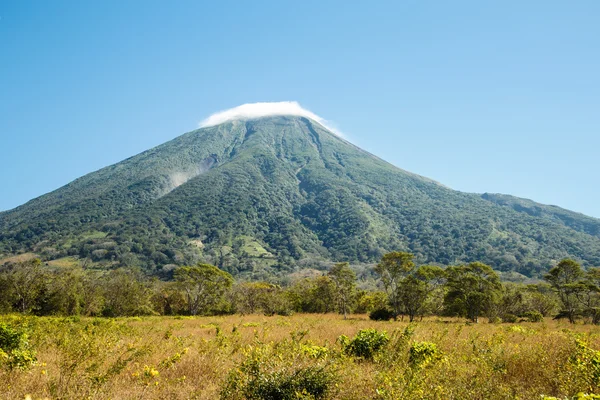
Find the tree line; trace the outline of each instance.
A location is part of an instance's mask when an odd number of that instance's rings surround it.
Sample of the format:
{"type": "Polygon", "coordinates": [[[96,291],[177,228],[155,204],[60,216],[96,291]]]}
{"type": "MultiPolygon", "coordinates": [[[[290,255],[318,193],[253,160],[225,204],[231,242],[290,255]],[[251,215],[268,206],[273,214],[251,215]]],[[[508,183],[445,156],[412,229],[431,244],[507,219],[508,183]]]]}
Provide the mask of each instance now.
{"type": "Polygon", "coordinates": [[[529,285],[504,282],[490,266],[477,262],[444,268],[430,265],[415,266],[412,253],[394,252],[384,255],[374,269],[379,279],[379,290],[361,290],[355,273],[348,263],[337,263],[321,275],[297,280],[285,286],[264,282],[236,282],[230,274],[212,265],[201,263],[174,269],[170,280],[161,280],[146,275],[137,269],[94,270],[77,267],[49,268],[37,259],[0,266],[0,313],[17,312],[38,315],[129,316],[142,315],[202,315],[263,313],[267,315],[288,315],[295,312],[314,313],[338,312],[346,317],[352,313],[369,313],[372,319],[407,319],[411,321],[426,316],[458,316],[477,322],[483,317],[493,321],[513,322],[523,319],[536,322],[546,317],[566,318],[573,323],[580,319],[596,324],[600,323],[600,268],[582,269],[578,263],[569,259],[561,261],[544,276],[544,282],[529,285]]]}

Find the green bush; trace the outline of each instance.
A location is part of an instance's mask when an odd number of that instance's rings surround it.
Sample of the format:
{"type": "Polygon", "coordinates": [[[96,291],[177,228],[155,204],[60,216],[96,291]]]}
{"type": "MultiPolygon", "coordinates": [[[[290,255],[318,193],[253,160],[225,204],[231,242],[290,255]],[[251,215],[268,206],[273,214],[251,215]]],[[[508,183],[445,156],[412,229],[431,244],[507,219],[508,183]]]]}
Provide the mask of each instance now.
{"type": "MultiPolygon", "coordinates": [[[[234,400],[286,400],[309,399],[322,399],[328,396],[332,388],[335,376],[328,368],[328,363],[323,360],[327,357],[314,353],[307,354],[301,349],[307,349],[308,345],[299,345],[291,342],[276,350],[268,346],[262,346],[254,347],[239,367],[231,370],[225,383],[220,392],[221,399],[234,400]]],[[[322,351],[327,348],[318,348],[322,351]]]]}
{"type": "Polygon", "coordinates": [[[245,391],[245,396],[247,399],[268,400],[290,400],[302,398],[311,399],[320,399],[325,397],[329,389],[331,379],[330,374],[325,371],[323,367],[315,367],[309,366],[292,372],[286,371],[279,371],[257,377],[249,382],[245,391]]]}
{"type": "Polygon", "coordinates": [[[502,317],[502,321],[505,323],[515,323],[518,321],[518,317],[516,315],[510,314],[504,314],[502,317]]]}
{"type": "Polygon", "coordinates": [[[393,313],[389,308],[383,307],[385,308],[379,308],[374,310],[369,314],[369,318],[372,320],[379,321],[388,321],[394,317],[393,313]]]}
{"type": "Polygon", "coordinates": [[[339,341],[341,342],[345,353],[350,355],[368,360],[372,360],[375,356],[378,353],[387,345],[390,339],[386,331],[380,332],[374,329],[366,329],[358,332],[352,340],[348,340],[344,337],[340,337],[339,341]]]}
{"type": "Polygon", "coordinates": [[[540,312],[536,311],[529,311],[523,314],[523,316],[530,322],[534,322],[535,323],[539,322],[543,322],[544,318],[542,314],[540,312]]]}
{"type": "Polygon", "coordinates": [[[440,351],[435,343],[425,342],[416,342],[411,345],[409,352],[409,364],[413,367],[420,367],[431,363],[436,361],[440,359],[442,355],[440,351]]]}
{"type": "Polygon", "coordinates": [[[0,363],[11,369],[19,369],[24,370],[34,365],[37,361],[35,352],[31,347],[28,340],[28,336],[24,329],[10,326],[4,323],[0,323],[0,363]]]}

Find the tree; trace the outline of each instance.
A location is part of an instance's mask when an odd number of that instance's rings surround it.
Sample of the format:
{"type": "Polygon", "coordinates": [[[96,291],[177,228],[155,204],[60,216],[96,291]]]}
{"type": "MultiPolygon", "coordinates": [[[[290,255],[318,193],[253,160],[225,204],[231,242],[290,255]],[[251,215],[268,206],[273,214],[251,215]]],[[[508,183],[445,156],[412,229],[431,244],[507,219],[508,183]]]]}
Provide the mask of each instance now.
{"type": "Polygon", "coordinates": [[[319,313],[327,313],[335,310],[335,286],[329,276],[317,276],[317,277],[301,279],[296,281],[286,290],[286,295],[294,311],[298,312],[319,313]]]}
{"type": "Polygon", "coordinates": [[[212,307],[216,305],[223,297],[225,293],[232,285],[234,280],[231,275],[212,265],[199,263],[195,266],[182,267],[178,268],[174,271],[174,278],[178,283],[180,288],[186,293],[186,297],[189,315],[195,315],[201,312],[207,312],[212,307]]]}
{"type": "Polygon", "coordinates": [[[266,282],[244,282],[235,286],[233,296],[237,311],[243,314],[252,314],[261,311],[266,315],[271,316],[275,314],[286,313],[288,306],[283,291],[279,286],[266,282]]]}
{"type": "Polygon", "coordinates": [[[264,292],[270,289],[271,284],[264,282],[245,282],[237,284],[234,288],[234,295],[237,311],[243,315],[248,314],[254,314],[261,308],[264,292]]]}
{"type": "Polygon", "coordinates": [[[525,293],[525,287],[522,285],[510,282],[506,282],[503,286],[498,301],[494,304],[493,313],[491,309],[489,317],[500,317],[503,321],[508,322],[515,319],[516,317],[525,315],[528,310],[525,293]]]}
{"type": "Polygon", "coordinates": [[[427,282],[427,290],[428,294],[423,307],[423,312],[430,314],[437,315],[441,314],[443,307],[443,301],[446,290],[447,277],[445,270],[438,266],[425,265],[419,267],[415,274],[421,279],[427,282]]]}
{"type": "Polygon", "coordinates": [[[402,304],[404,312],[409,316],[409,321],[413,322],[415,318],[422,310],[428,295],[428,291],[427,282],[418,278],[414,275],[410,275],[401,281],[399,288],[399,297],[402,304]]]}
{"type": "Polygon", "coordinates": [[[313,312],[318,312],[327,313],[335,311],[335,287],[333,281],[327,276],[318,276],[312,280],[313,284],[309,298],[315,309],[313,312]]]}
{"type": "Polygon", "coordinates": [[[544,279],[552,286],[558,295],[563,307],[561,313],[568,317],[570,323],[575,323],[576,316],[578,312],[578,298],[585,289],[583,282],[584,273],[580,266],[576,261],[569,259],[564,259],[556,266],[551,269],[548,273],[544,275],[544,279]]]}
{"type": "Polygon", "coordinates": [[[22,313],[28,313],[32,311],[36,308],[36,302],[43,292],[47,289],[48,275],[46,271],[42,268],[42,264],[39,258],[27,261],[13,264],[4,267],[2,274],[6,285],[9,291],[3,295],[11,297],[15,308],[22,313]]]}
{"type": "Polygon", "coordinates": [[[499,277],[493,269],[489,266],[479,262],[475,262],[467,265],[450,267],[446,270],[448,278],[447,286],[448,290],[444,300],[445,306],[448,312],[455,315],[465,316],[473,322],[477,323],[479,317],[487,311],[493,305],[501,291],[502,286],[499,277]]]}
{"type": "Polygon", "coordinates": [[[354,294],[356,283],[356,275],[353,270],[349,268],[349,263],[345,262],[346,263],[336,263],[329,272],[328,275],[335,285],[335,291],[339,312],[344,315],[344,319],[347,319],[347,314],[349,311],[349,307],[352,296],[354,294]]]}
{"type": "Polygon", "coordinates": [[[537,284],[533,284],[527,285],[526,298],[527,305],[529,310],[538,312],[545,317],[549,316],[557,308],[557,298],[552,286],[547,283],[539,283],[537,284]]]}
{"type": "Polygon", "coordinates": [[[153,314],[151,299],[152,294],[146,279],[140,270],[119,268],[110,272],[102,281],[103,285],[102,288],[104,300],[102,314],[109,317],[118,316],[149,315],[153,314]]]}
{"type": "Polygon", "coordinates": [[[187,306],[185,296],[179,288],[178,282],[165,282],[157,280],[153,282],[153,292],[152,301],[154,305],[154,309],[158,311],[162,315],[176,315],[185,312],[186,306],[187,306]]]}
{"type": "Polygon", "coordinates": [[[589,268],[585,273],[583,284],[585,288],[579,297],[580,300],[584,307],[583,314],[590,318],[593,324],[600,324],[600,268],[589,268]]]}
{"type": "Polygon", "coordinates": [[[404,278],[410,274],[414,267],[413,258],[412,254],[404,252],[392,252],[384,255],[374,270],[380,275],[385,289],[388,295],[389,301],[395,318],[402,313],[402,304],[401,295],[399,290],[400,284],[404,278]]]}
{"type": "Polygon", "coordinates": [[[445,282],[445,273],[440,267],[432,266],[421,266],[415,270],[409,275],[401,281],[399,288],[399,296],[403,306],[403,309],[409,317],[410,322],[413,322],[415,317],[423,314],[428,304],[428,300],[433,294],[437,294],[440,288],[445,282]]]}
{"type": "Polygon", "coordinates": [[[84,291],[83,282],[84,271],[80,268],[63,268],[51,273],[48,288],[48,292],[45,298],[46,301],[42,304],[40,312],[43,314],[78,315],[82,313],[83,295],[84,291]]]}

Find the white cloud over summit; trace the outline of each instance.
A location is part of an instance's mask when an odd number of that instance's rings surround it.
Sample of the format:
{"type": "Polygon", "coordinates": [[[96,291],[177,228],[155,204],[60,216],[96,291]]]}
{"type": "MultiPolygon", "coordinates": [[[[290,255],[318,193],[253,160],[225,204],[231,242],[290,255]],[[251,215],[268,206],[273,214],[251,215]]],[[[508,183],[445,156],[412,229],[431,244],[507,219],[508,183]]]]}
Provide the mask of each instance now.
{"type": "Polygon", "coordinates": [[[341,133],[329,125],[325,119],[301,107],[298,102],[292,101],[285,101],[283,102],[266,102],[250,103],[215,113],[211,115],[200,123],[200,127],[208,127],[218,125],[230,120],[243,119],[252,119],[270,116],[280,116],[285,115],[300,116],[312,119],[331,131],[341,136],[341,133]]]}

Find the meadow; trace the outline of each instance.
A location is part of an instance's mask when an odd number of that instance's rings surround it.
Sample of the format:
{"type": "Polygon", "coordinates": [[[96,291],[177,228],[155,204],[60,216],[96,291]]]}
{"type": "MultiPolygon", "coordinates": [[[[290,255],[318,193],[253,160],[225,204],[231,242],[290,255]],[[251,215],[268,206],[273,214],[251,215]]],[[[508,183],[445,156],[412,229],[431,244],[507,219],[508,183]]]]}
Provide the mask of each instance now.
{"type": "Polygon", "coordinates": [[[244,399],[512,399],[571,398],[579,393],[600,393],[600,330],[598,326],[546,319],[542,322],[494,323],[482,322],[475,324],[459,319],[432,317],[410,324],[406,321],[370,321],[366,315],[354,315],[346,321],[338,314],[296,314],[291,316],[235,315],[203,317],[135,317],[125,318],[37,317],[10,315],[0,317],[0,343],[6,351],[0,353],[0,397],[4,399],[244,399]]]}

